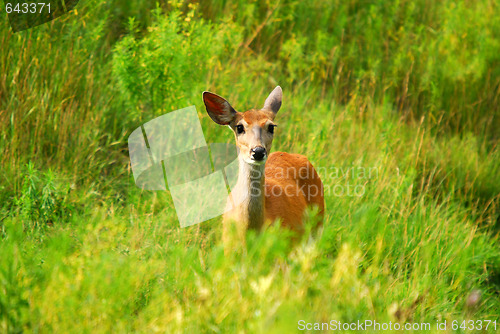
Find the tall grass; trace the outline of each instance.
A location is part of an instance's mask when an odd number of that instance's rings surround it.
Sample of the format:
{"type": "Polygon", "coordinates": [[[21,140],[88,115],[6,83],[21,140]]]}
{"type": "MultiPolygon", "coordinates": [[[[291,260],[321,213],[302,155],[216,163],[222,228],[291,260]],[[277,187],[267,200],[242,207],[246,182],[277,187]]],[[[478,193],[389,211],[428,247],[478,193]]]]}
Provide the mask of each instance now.
{"type": "Polygon", "coordinates": [[[157,3],[84,1],[68,15],[42,26],[13,35],[5,15],[0,15],[0,258],[0,331],[5,332],[166,332],[297,332],[297,321],[316,322],[370,320],[381,322],[424,322],[499,319],[500,253],[498,246],[500,191],[500,153],[498,145],[500,74],[499,6],[493,1],[294,1],[170,1],[157,3]],[[149,192],[137,190],[130,172],[126,140],[131,131],[154,117],[193,104],[197,107],[207,142],[233,141],[227,129],[215,125],[204,113],[200,92],[208,89],[226,97],[238,111],[260,106],[269,92],[278,83],[285,89],[273,149],[306,154],[319,171],[326,188],[326,217],[321,234],[290,247],[286,233],[275,227],[259,235],[250,234],[246,250],[224,257],[220,238],[220,218],[181,230],[168,192],[149,192]],[[482,293],[479,303],[466,302],[473,291],[482,293]],[[360,197],[347,190],[355,188],[364,190],[360,197]]]}

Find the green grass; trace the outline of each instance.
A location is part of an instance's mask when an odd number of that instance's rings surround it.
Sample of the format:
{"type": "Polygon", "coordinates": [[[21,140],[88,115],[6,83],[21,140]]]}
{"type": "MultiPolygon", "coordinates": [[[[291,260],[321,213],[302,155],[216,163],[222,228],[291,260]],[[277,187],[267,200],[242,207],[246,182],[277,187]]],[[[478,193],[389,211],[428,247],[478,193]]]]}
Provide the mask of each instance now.
{"type": "Polygon", "coordinates": [[[493,1],[283,1],[214,1],[208,2],[172,1],[155,4],[90,1],[80,2],[75,11],[48,24],[13,35],[4,11],[0,11],[0,304],[0,332],[297,332],[298,321],[317,322],[365,320],[430,323],[435,333],[435,321],[496,320],[499,325],[500,256],[499,241],[500,201],[500,149],[498,144],[500,81],[500,7],[493,1]],[[307,237],[292,247],[286,232],[274,227],[258,235],[250,233],[245,250],[224,257],[220,218],[181,230],[169,193],[142,191],[135,186],[129,165],[127,137],[137,126],[166,112],[195,104],[208,142],[233,142],[232,133],[210,121],[201,102],[201,91],[211,90],[227,98],[238,111],[261,106],[266,96],[279,83],[285,92],[272,149],[307,155],[318,170],[326,188],[326,214],[323,230],[314,238],[307,237]],[[482,300],[475,306],[467,306],[468,295],[479,289],[482,300]],[[347,189],[363,189],[362,196],[348,195],[347,189]]]}

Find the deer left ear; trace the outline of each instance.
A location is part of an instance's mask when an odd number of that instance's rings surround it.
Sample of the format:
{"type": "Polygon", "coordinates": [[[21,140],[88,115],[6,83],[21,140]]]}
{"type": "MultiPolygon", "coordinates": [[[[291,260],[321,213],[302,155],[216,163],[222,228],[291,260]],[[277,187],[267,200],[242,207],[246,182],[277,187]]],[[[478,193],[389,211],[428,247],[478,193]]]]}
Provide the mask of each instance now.
{"type": "Polygon", "coordinates": [[[269,111],[270,111],[275,115],[276,115],[280,108],[282,103],[282,90],[280,86],[277,86],[270,94],[265,101],[264,106],[262,109],[269,111]]]}
{"type": "Polygon", "coordinates": [[[233,120],[236,115],[236,112],[232,106],[223,98],[216,94],[206,91],[202,93],[204,102],[207,112],[213,121],[221,125],[227,125],[233,120]]]}

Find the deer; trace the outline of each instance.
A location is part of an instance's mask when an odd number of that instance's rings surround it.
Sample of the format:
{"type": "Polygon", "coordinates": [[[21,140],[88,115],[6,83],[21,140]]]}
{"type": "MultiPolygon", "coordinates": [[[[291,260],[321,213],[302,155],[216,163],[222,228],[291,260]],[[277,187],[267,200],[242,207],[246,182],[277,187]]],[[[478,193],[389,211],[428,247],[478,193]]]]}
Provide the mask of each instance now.
{"type": "Polygon", "coordinates": [[[254,230],[261,231],[264,226],[280,221],[282,227],[287,228],[299,236],[304,233],[304,221],[306,209],[310,207],[317,207],[319,220],[317,226],[322,224],[325,209],[323,189],[323,184],[316,170],[306,157],[302,155],[283,152],[276,152],[270,153],[274,135],[277,125],[274,120],[282,104],[282,88],[278,85],[269,95],[261,109],[251,109],[244,112],[237,112],[227,100],[216,94],[207,91],[203,92],[203,101],[209,116],[216,124],[229,126],[234,133],[238,155],[238,175],[236,183],[229,194],[223,219],[222,238],[226,254],[231,249],[232,228],[236,227],[237,237],[244,243],[245,235],[248,230],[254,230]]]}

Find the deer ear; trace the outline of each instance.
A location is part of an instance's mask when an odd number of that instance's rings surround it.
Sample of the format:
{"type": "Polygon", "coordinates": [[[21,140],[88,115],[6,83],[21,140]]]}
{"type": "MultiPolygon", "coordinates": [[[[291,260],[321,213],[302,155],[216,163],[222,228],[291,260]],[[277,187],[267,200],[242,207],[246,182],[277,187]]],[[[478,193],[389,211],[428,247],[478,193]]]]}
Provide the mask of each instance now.
{"type": "Polygon", "coordinates": [[[280,108],[282,103],[282,90],[280,86],[277,86],[270,94],[265,101],[264,106],[262,109],[270,111],[276,114],[280,108]]]}
{"type": "Polygon", "coordinates": [[[207,112],[211,119],[218,124],[223,125],[227,125],[233,120],[236,115],[236,112],[232,106],[223,98],[213,93],[205,91],[203,94],[203,100],[206,107],[207,112]]]}

